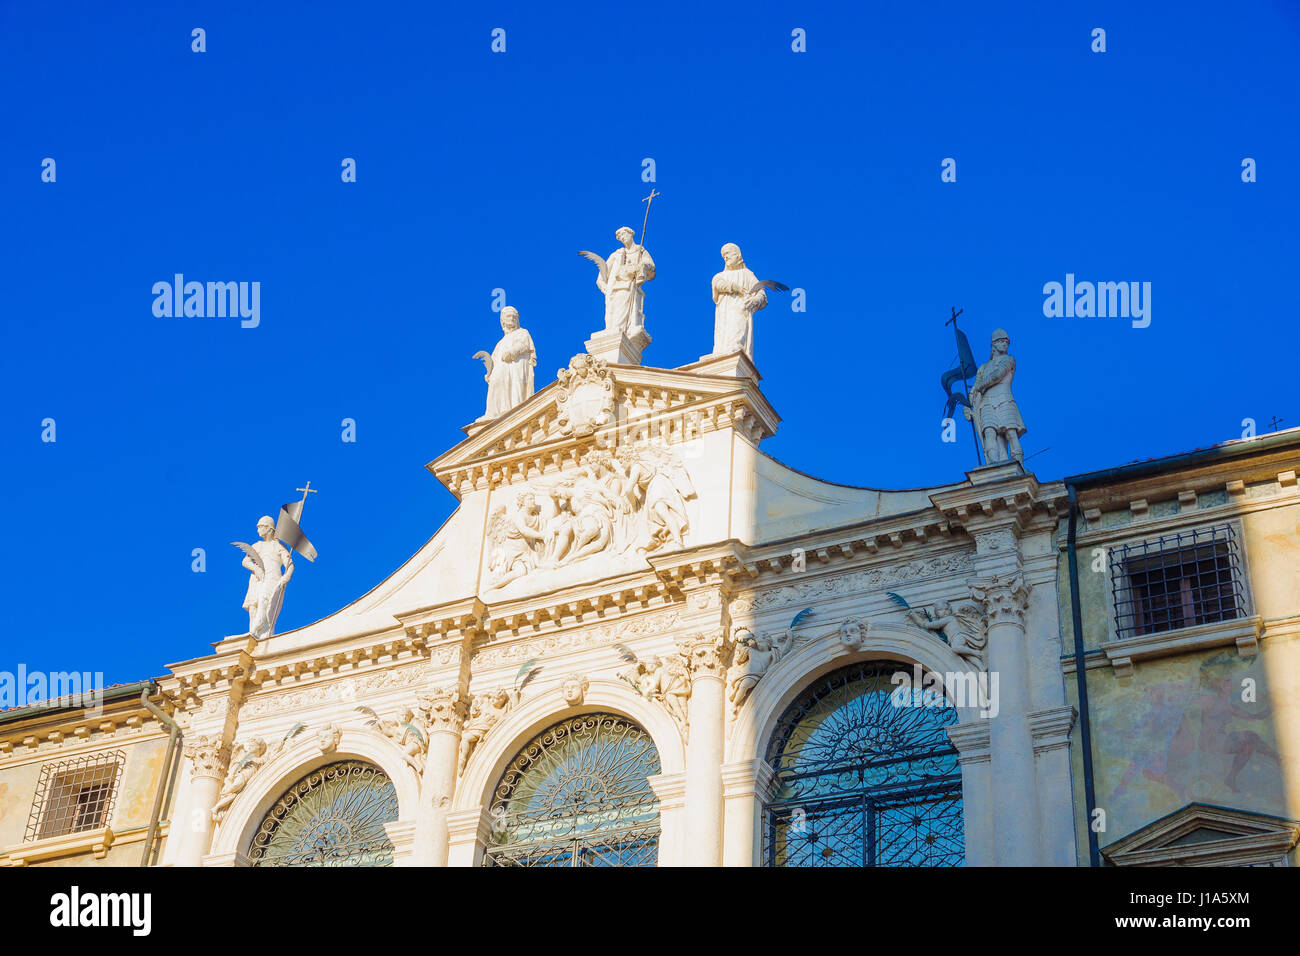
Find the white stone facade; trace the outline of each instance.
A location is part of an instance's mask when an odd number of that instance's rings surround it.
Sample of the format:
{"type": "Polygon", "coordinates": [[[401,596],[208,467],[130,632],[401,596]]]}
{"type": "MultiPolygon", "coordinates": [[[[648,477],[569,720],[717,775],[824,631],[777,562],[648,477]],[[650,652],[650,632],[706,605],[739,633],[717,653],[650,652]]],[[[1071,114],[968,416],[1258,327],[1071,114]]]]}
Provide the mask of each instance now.
{"type": "Polygon", "coordinates": [[[239,865],[268,810],[288,787],[313,768],[350,757],[381,767],[397,790],[398,820],[387,825],[396,865],[475,865],[482,862],[493,790],[521,745],[566,716],[599,711],[623,715],[647,731],[659,753],[660,772],[649,781],[659,800],[659,865],[757,865],[763,861],[763,808],[773,785],[765,748],[783,711],[815,678],[857,661],[886,660],[944,675],[973,675],[979,666],[909,618],[890,592],[918,607],[963,601],[983,622],[988,668],[999,676],[996,716],[986,719],[970,701],[948,733],[960,754],[965,860],[970,865],[1074,865],[1076,854],[1069,757],[1073,713],[1063,693],[1054,534],[1064,498],[1061,485],[1041,485],[1017,463],[981,468],[954,485],[885,492],[820,482],[768,458],[758,446],[779,424],[748,358],[738,353],[674,370],[608,364],[579,355],[557,382],[498,419],[469,427],[470,437],[427,466],[461,501],[458,508],[420,551],[375,589],[326,619],[255,644],[247,636],[225,639],[210,656],[174,665],[162,689],[178,703],[192,759],[184,762],[164,865],[239,865]],[[732,704],[736,640],[754,635],[753,650],[764,654],[807,608],[785,648],[766,669],[754,664],[741,707],[732,704]],[[522,664],[537,672],[466,745],[471,700],[517,686],[522,664]],[[210,820],[230,767],[229,750],[257,738],[269,746],[224,799],[219,823],[210,820]],[[676,690],[633,686],[623,654],[672,662],[676,690]],[[388,722],[408,708],[422,715],[423,740],[368,720],[367,711],[388,722]]]}

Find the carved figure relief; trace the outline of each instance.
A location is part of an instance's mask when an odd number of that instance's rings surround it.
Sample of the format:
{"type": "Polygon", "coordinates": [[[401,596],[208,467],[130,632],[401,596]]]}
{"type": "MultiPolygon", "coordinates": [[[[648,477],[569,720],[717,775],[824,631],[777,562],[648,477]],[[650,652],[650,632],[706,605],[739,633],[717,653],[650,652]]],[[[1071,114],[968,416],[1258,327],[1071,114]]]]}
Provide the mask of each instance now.
{"type": "Polygon", "coordinates": [[[396,720],[387,720],[380,717],[372,708],[365,706],[357,706],[356,711],[367,716],[366,726],[396,743],[403,752],[403,760],[418,774],[423,774],[428,747],[427,728],[422,717],[417,716],[413,708],[406,706],[396,720]]]}
{"type": "Polygon", "coordinates": [[[461,738],[458,767],[458,773],[463,774],[466,766],[476,747],[500,721],[519,702],[520,696],[518,690],[508,690],[503,688],[493,693],[479,695],[473,698],[461,738]]]}
{"type": "Polygon", "coordinates": [[[934,634],[950,646],[955,653],[977,670],[986,669],[985,652],[987,644],[987,627],[986,618],[980,606],[971,602],[963,602],[955,607],[946,600],[937,601],[930,609],[912,607],[899,595],[889,591],[888,596],[902,609],[910,622],[934,634]]]}
{"type": "Polygon", "coordinates": [[[780,637],[758,636],[743,628],[737,635],[731,664],[727,672],[728,698],[732,706],[733,717],[744,704],[761,678],[790,651],[795,641],[793,630],[787,629],[780,637]]]}
{"type": "Polygon", "coordinates": [[[619,673],[619,677],[631,685],[643,698],[660,702],[685,732],[688,725],[688,703],[691,693],[691,677],[689,667],[684,656],[680,654],[671,654],[664,658],[652,655],[641,661],[627,645],[617,644],[613,647],[622,660],[632,665],[619,673]]]}
{"type": "Polygon", "coordinates": [[[686,502],[696,497],[693,483],[674,451],[654,445],[622,446],[612,455],[602,448],[590,451],[580,469],[551,478],[535,480],[514,494],[513,500],[492,510],[487,529],[487,588],[500,588],[534,572],[567,568],[592,557],[639,557],[671,547],[684,547],[690,523],[686,502]]]}

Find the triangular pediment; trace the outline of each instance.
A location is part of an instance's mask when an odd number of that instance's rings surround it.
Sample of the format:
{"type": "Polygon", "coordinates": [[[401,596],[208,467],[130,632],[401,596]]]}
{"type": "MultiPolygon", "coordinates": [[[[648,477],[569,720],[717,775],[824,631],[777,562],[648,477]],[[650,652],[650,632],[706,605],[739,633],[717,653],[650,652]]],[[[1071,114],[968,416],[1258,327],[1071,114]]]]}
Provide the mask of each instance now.
{"type": "Polygon", "coordinates": [[[1103,849],[1102,853],[1115,866],[1135,866],[1190,865],[1194,866],[1279,865],[1300,838],[1300,821],[1255,812],[1198,803],[1192,803],[1145,826],[1103,849]]]}
{"type": "Polygon", "coordinates": [[[719,429],[738,429],[756,444],[775,431],[780,419],[759,390],[756,373],[747,361],[718,367],[705,362],[679,369],[607,364],[584,354],[577,355],[552,383],[498,419],[466,427],[470,436],[425,466],[459,498],[471,489],[491,487],[562,469],[567,461],[576,461],[586,447],[653,440],[673,445],[719,429]]]}

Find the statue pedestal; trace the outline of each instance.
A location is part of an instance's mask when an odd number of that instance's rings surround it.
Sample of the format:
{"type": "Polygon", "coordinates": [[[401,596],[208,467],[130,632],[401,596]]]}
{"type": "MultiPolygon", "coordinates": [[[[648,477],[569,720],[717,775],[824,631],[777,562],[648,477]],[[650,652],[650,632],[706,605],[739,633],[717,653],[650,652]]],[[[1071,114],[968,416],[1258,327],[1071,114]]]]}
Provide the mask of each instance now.
{"type": "Polygon", "coordinates": [[[740,378],[749,378],[757,382],[761,377],[749,356],[742,351],[729,354],[701,356],[700,361],[679,367],[680,371],[689,371],[700,374],[715,375],[722,375],[740,378]]]}
{"type": "Polygon", "coordinates": [[[593,356],[602,359],[610,364],[640,366],[643,351],[652,341],[645,329],[638,329],[629,334],[617,331],[603,331],[595,333],[585,344],[586,351],[593,356]]]}

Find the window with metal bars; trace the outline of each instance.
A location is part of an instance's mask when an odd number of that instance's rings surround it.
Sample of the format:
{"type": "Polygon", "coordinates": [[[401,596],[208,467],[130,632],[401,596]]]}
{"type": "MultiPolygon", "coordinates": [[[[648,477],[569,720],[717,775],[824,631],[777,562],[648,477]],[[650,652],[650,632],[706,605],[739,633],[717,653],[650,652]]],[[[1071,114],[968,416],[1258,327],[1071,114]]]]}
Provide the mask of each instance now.
{"type": "Polygon", "coordinates": [[[1124,638],[1237,619],[1247,614],[1238,545],[1233,527],[1227,524],[1160,537],[1144,542],[1110,548],[1109,554],[1118,638],[1124,638]]]}
{"type": "Polygon", "coordinates": [[[123,751],[87,755],[73,760],[46,765],[41,768],[33,804],[26,829],[25,840],[30,841],[68,835],[105,826],[113,808],[125,758],[123,751]]]}

